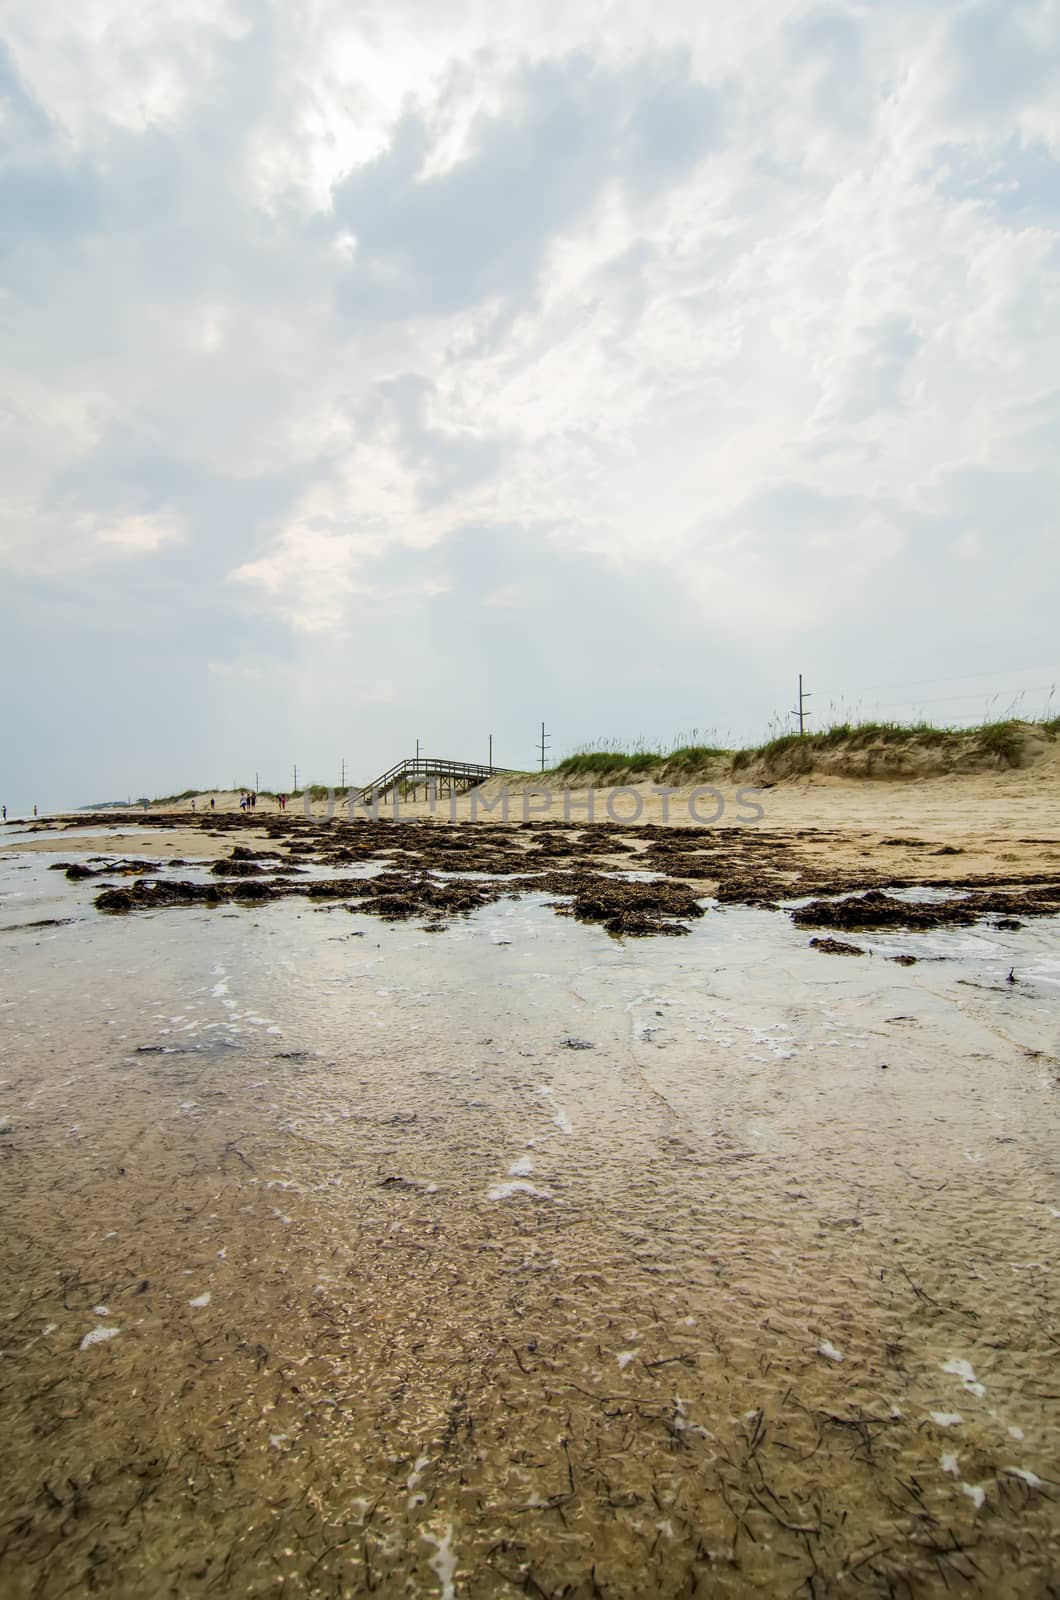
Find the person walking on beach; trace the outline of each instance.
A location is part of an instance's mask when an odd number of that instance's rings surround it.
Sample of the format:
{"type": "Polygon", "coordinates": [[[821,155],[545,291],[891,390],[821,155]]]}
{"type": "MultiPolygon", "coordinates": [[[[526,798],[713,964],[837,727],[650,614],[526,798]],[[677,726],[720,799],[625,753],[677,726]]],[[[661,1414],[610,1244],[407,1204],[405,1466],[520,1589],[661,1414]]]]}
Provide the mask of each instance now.
{"type": "Polygon", "coordinates": [[[211,796],[210,803],[210,809],[215,811],[216,807],[216,797],[211,796]]]}
{"type": "Polygon", "coordinates": [[[2,808],[3,821],[7,821],[7,808],[5,803],[2,808]]]}

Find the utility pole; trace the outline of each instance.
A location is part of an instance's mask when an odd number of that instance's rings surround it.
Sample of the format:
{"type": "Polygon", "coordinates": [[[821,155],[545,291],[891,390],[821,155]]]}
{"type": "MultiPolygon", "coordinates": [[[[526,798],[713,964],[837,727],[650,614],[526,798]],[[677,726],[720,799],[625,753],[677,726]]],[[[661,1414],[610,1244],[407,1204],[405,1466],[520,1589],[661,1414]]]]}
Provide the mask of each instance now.
{"type": "Polygon", "coordinates": [[[341,763],[340,788],[344,790],[346,786],[345,781],[345,758],[342,758],[341,763]]]}
{"type": "Polygon", "coordinates": [[[540,757],[542,774],[545,770],[546,755],[548,746],[551,742],[551,738],[546,733],[546,726],[543,720],[541,726],[540,757]]]}
{"type": "Polygon", "coordinates": [[[417,737],[416,744],[416,752],[415,757],[417,764],[420,757],[420,741],[417,737]]]}
{"type": "Polygon", "coordinates": [[[489,736],[489,761],[488,763],[491,774],[493,769],[493,736],[491,732],[489,736]]]}
{"type": "Polygon", "coordinates": [[[292,792],[297,792],[298,787],[297,774],[297,764],[295,763],[293,767],[293,781],[292,792]]]}
{"type": "Polygon", "coordinates": [[[798,677],[798,708],[790,713],[798,717],[800,738],[805,732],[805,718],[811,714],[805,710],[805,701],[812,697],[809,692],[804,692],[803,685],[803,676],[801,672],[798,677]]]}
{"type": "Polygon", "coordinates": [[[256,793],[260,791],[260,774],[256,769],[255,776],[255,791],[256,793]]]}

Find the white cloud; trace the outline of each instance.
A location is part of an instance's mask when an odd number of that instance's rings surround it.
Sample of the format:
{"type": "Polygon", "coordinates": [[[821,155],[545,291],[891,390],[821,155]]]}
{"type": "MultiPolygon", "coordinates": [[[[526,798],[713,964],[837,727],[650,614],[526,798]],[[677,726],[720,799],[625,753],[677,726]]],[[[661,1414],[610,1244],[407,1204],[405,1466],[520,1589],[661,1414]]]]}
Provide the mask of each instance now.
{"type": "Polygon", "coordinates": [[[820,640],[876,606],[916,649],[971,650],[1006,547],[1005,573],[1042,611],[1060,584],[1055,538],[1060,461],[1060,40],[1054,0],[894,0],[893,4],[759,0],[726,11],[685,0],[594,7],[562,0],[459,0],[434,11],[413,0],[298,0],[269,14],[240,3],[128,7],[90,0],[76,12],[44,0],[10,10],[0,84],[3,349],[0,353],[0,561],[11,575],[85,571],[102,561],[134,586],[182,540],[183,606],[248,630],[235,652],[291,633],[300,652],[320,652],[371,616],[434,607],[484,630],[502,620],[547,629],[547,582],[526,584],[522,567],[592,558],[636,600],[657,577],[694,602],[717,639],[820,640]],[[960,596],[925,629],[916,607],[924,573],[943,559],[960,567],[960,596]],[[448,555],[472,534],[504,552],[477,585],[448,555]]]}
{"type": "Polygon", "coordinates": [[[170,512],[140,515],[129,515],[110,520],[93,529],[94,538],[101,545],[112,547],[121,553],[132,555],[155,553],[164,545],[183,543],[183,528],[180,518],[170,512]]]}

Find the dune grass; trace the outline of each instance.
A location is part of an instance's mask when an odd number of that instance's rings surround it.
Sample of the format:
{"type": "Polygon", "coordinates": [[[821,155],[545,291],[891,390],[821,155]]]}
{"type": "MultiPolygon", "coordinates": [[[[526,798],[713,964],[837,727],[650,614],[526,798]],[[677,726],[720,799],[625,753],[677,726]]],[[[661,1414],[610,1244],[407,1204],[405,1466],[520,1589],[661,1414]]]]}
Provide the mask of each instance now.
{"type": "Polygon", "coordinates": [[[838,724],[823,732],[800,735],[792,732],[761,745],[736,752],[733,765],[745,765],[755,760],[770,762],[799,747],[811,754],[844,746],[852,750],[863,749],[870,745],[939,747],[952,750],[972,742],[1008,764],[1015,764],[1021,752],[1024,723],[1011,719],[975,727],[940,727],[926,723],[909,724],[887,723],[838,724]]]}
{"type": "Polygon", "coordinates": [[[181,792],[157,798],[152,804],[164,805],[175,804],[212,793],[214,790],[189,788],[181,792]]]}
{"type": "Polygon", "coordinates": [[[659,766],[663,758],[658,752],[646,751],[629,752],[597,750],[576,753],[564,759],[552,771],[564,777],[600,775],[617,771],[648,772],[659,766]]]}
{"type": "Polygon", "coordinates": [[[733,752],[722,747],[702,745],[688,745],[678,747],[670,751],[663,759],[667,766],[681,768],[702,766],[717,760],[730,758],[733,752]]]}
{"type": "MultiPolygon", "coordinates": [[[[683,745],[670,750],[596,748],[573,753],[552,770],[559,778],[613,777],[621,773],[635,774],[693,772],[722,761],[730,762],[733,772],[760,763],[768,766],[799,750],[809,759],[815,754],[842,749],[854,752],[874,747],[941,749],[955,752],[974,747],[995,757],[1003,765],[1016,765],[1021,757],[1026,723],[1015,718],[971,727],[941,727],[928,723],[870,722],[837,724],[825,730],[803,734],[787,733],[758,745],[733,750],[711,745],[683,745]]],[[[1060,717],[1038,725],[1051,737],[1060,736],[1060,717]]]]}
{"type": "MultiPolygon", "coordinates": [[[[825,751],[844,746],[855,751],[872,744],[896,745],[943,744],[955,740],[959,735],[958,731],[939,728],[927,723],[907,724],[892,722],[867,722],[856,724],[842,723],[820,732],[784,734],[757,746],[746,747],[734,753],[734,766],[746,765],[756,760],[770,762],[797,748],[810,752],[825,751]]],[[[962,730],[966,733],[977,730],[962,730]]]]}

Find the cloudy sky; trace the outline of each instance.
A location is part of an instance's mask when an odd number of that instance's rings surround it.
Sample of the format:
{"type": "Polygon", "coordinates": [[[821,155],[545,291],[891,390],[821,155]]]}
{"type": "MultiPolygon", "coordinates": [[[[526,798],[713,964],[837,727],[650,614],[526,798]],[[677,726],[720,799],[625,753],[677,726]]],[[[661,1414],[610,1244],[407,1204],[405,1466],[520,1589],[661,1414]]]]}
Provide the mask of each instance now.
{"type": "Polygon", "coordinates": [[[5,1],[0,49],[0,592],[3,688],[2,799],[52,806],[210,783],[338,779],[339,760],[364,780],[414,746],[461,756],[529,765],[542,717],[558,754],[591,739],[763,738],[793,704],[795,673],[804,670],[816,712],[971,720],[1017,696],[1039,710],[1060,667],[1060,0],[653,0],[445,0],[282,0],[5,1]]]}

